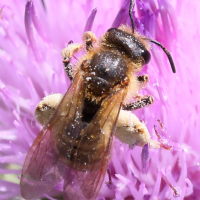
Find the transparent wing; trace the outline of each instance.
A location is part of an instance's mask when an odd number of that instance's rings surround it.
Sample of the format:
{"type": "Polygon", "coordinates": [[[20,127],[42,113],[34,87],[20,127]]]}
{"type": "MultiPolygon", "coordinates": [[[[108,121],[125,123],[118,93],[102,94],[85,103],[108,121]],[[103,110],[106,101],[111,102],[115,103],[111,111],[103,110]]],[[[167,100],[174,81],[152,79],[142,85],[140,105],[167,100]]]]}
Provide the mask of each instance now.
{"type": "MultiPolygon", "coordinates": [[[[64,159],[65,153],[62,156],[62,151],[65,150],[64,146],[68,145],[69,150],[74,144],[74,138],[76,139],[80,133],[83,127],[82,128],[81,116],[83,104],[83,93],[84,89],[82,72],[79,72],[76,76],[72,84],[64,96],[61,102],[53,116],[50,121],[43,129],[39,134],[30,148],[26,157],[22,171],[21,182],[20,181],[21,192],[22,196],[26,199],[33,199],[38,198],[51,189],[60,181],[62,180],[67,167],[64,159]]],[[[70,154],[70,151],[67,152],[70,154]]]]}
{"type": "Polygon", "coordinates": [[[107,168],[108,162],[110,158],[110,153],[112,142],[113,133],[120,109],[123,101],[126,94],[126,89],[120,89],[118,88],[105,99],[102,103],[102,105],[97,113],[93,119],[90,123],[81,133],[81,138],[79,143],[77,147],[76,158],[74,158],[78,166],[76,166],[82,168],[82,171],[76,170],[66,171],[65,175],[64,192],[64,197],[69,200],[74,199],[80,200],[89,199],[94,199],[96,198],[101,187],[104,179],[107,168]]]}

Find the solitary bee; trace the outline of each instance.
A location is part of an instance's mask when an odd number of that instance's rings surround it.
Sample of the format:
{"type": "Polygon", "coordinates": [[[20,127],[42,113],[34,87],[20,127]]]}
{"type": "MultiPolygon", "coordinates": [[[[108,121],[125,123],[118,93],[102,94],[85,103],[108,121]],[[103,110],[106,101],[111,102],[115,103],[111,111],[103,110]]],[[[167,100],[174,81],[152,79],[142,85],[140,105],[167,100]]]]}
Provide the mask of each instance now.
{"type": "Polygon", "coordinates": [[[95,199],[102,185],[107,168],[111,155],[113,135],[117,137],[123,142],[133,146],[135,145],[144,146],[148,144],[153,148],[158,148],[162,146],[159,142],[151,140],[150,135],[145,125],[133,114],[130,111],[138,109],[153,103],[153,97],[148,95],[144,96],[139,95],[138,91],[148,83],[148,75],[136,76],[142,67],[150,61],[151,56],[148,50],[151,42],[160,46],[168,56],[173,72],[175,72],[175,67],[171,55],[160,43],[142,36],[135,31],[132,13],[133,4],[133,0],[130,0],[130,5],[129,12],[132,28],[127,25],[122,25],[118,28],[111,28],[98,40],[92,32],[86,32],[83,36],[83,44],[70,43],[62,52],[63,62],[68,76],[72,82],[64,96],[59,94],[46,97],[37,105],[35,113],[37,119],[44,127],[37,137],[29,150],[24,163],[20,182],[22,196],[26,199],[33,199],[38,198],[49,191],[59,182],[64,179],[63,190],[63,195],[64,199],[75,199],[79,200],[88,199],[95,199]],[[72,69],[71,59],[74,54],[85,47],[86,53],[79,58],[72,69]],[[128,104],[130,97],[134,97],[135,101],[128,104]]]}

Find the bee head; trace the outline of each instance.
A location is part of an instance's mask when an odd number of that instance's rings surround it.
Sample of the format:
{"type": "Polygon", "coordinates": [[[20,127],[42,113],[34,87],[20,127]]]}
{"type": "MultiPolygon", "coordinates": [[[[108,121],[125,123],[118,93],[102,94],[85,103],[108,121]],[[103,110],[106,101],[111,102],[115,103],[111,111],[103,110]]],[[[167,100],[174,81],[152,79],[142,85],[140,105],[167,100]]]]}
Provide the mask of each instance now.
{"type": "Polygon", "coordinates": [[[151,58],[151,55],[147,49],[134,35],[127,32],[123,30],[115,28],[112,28],[108,30],[104,36],[102,43],[103,45],[113,49],[113,48],[118,50],[120,52],[133,60],[133,62],[137,62],[137,61],[142,59],[143,60],[143,64],[148,64],[151,58]]]}
{"type": "MultiPolygon", "coordinates": [[[[134,4],[134,0],[130,0],[129,13],[130,18],[131,22],[131,31],[126,32],[128,31],[122,29],[112,28],[108,30],[102,39],[102,45],[112,49],[112,48],[116,49],[120,52],[133,60],[133,62],[141,62],[141,59],[143,65],[148,63],[149,62],[151,58],[151,54],[149,52],[147,48],[144,44],[145,42],[149,42],[153,43],[157,45],[164,51],[167,56],[172,69],[173,73],[176,73],[176,70],[174,62],[172,57],[168,50],[161,44],[158,42],[154,40],[147,38],[143,37],[139,37],[140,39],[141,40],[138,39],[137,34],[135,31],[135,27],[134,23],[132,10],[134,4]]],[[[127,30],[129,29],[128,27],[127,30]]]]}

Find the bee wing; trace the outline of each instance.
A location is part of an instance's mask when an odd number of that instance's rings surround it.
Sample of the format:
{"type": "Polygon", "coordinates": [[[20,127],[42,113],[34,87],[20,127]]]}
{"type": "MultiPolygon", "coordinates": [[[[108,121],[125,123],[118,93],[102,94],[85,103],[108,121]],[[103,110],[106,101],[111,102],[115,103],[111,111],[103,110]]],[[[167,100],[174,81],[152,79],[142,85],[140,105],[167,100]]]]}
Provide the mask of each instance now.
{"type": "Polygon", "coordinates": [[[76,159],[79,163],[89,167],[84,171],[80,171],[72,170],[65,175],[64,192],[64,197],[69,200],[72,199],[82,200],[87,199],[95,199],[102,185],[107,168],[108,162],[110,158],[110,152],[112,144],[112,138],[116,123],[124,97],[126,96],[126,89],[119,88],[112,93],[103,101],[101,106],[99,110],[88,126],[84,130],[81,134],[82,136],[77,148],[77,152],[81,156],[76,159]]]}
{"type": "Polygon", "coordinates": [[[82,72],[79,72],[75,78],[74,81],[64,96],[60,104],[49,122],[38,135],[33,144],[29,150],[24,163],[20,184],[22,196],[26,199],[33,199],[37,198],[41,196],[52,188],[60,181],[63,179],[63,176],[66,169],[66,163],[63,162],[62,156],[60,156],[57,149],[60,141],[59,136],[62,141],[62,135],[58,135],[61,133],[66,133],[66,127],[73,125],[73,129],[71,133],[75,139],[82,129],[82,125],[80,116],[82,112],[83,93],[84,89],[82,72]]]}

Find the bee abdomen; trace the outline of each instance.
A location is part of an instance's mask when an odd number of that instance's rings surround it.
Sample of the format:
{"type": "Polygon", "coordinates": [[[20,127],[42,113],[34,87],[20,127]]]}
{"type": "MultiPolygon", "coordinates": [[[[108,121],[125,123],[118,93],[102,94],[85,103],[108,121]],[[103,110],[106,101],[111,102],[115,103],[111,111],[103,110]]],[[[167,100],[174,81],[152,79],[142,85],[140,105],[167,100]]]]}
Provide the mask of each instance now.
{"type": "Polygon", "coordinates": [[[75,137],[70,137],[70,135],[65,135],[61,140],[60,138],[57,142],[56,149],[57,153],[61,156],[62,160],[70,167],[76,170],[80,171],[84,171],[88,170],[91,171],[95,171],[99,170],[101,161],[104,157],[105,152],[104,141],[103,136],[99,135],[99,134],[95,136],[93,135],[85,134],[85,133],[81,136],[80,134],[78,137],[74,138],[75,137]]]}

